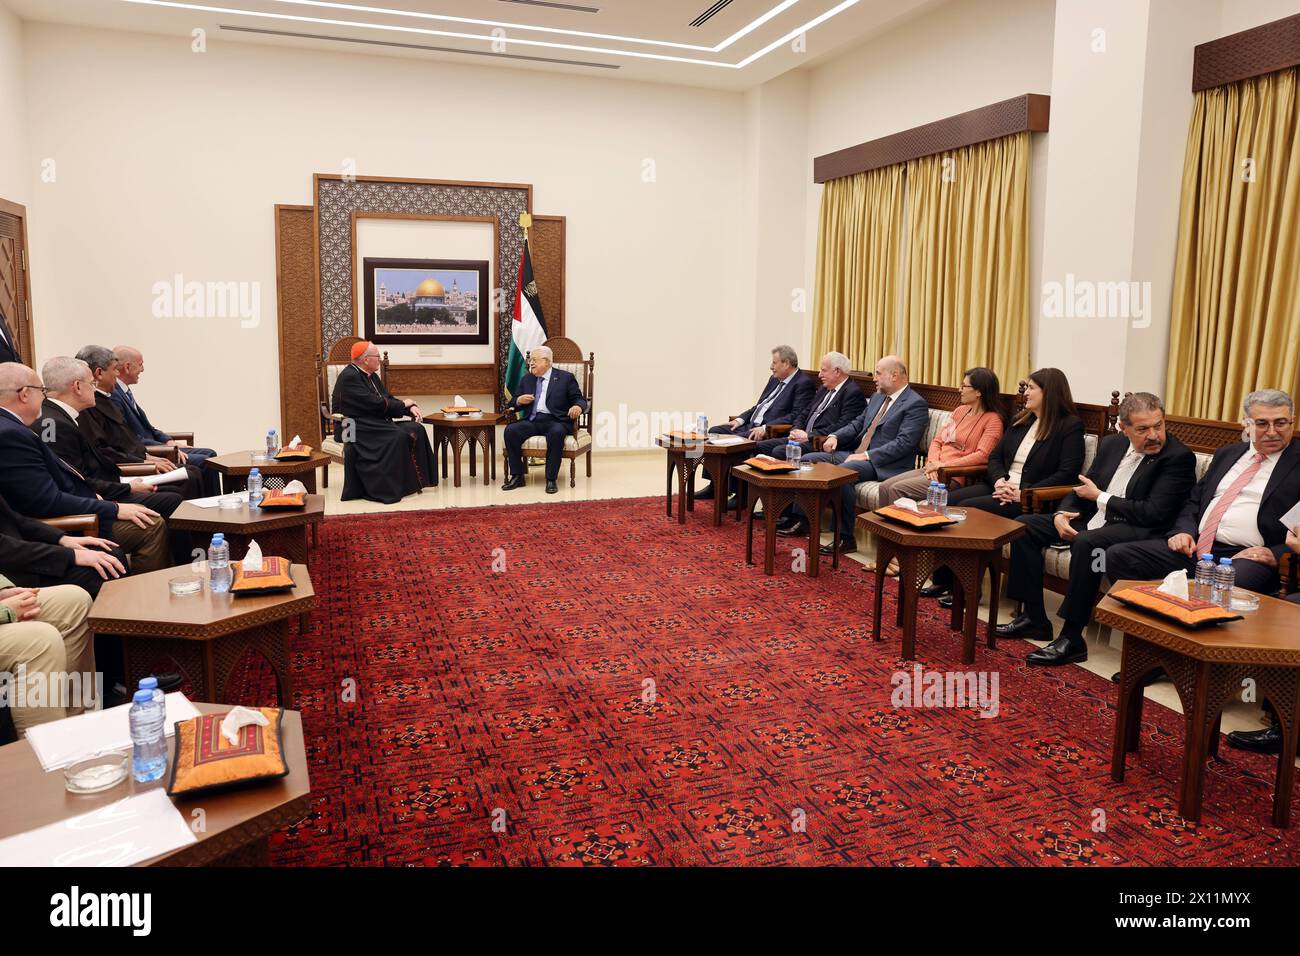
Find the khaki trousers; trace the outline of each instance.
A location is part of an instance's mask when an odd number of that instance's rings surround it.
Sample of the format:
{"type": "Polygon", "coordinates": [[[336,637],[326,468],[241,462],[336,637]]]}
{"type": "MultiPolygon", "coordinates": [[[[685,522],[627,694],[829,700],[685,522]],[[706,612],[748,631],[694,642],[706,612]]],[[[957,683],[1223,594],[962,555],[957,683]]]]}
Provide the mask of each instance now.
{"type": "Polygon", "coordinates": [[[130,573],[145,573],[166,568],[170,563],[165,521],[159,517],[149,527],[141,528],[129,521],[118,520],[113,523],[110,536],[130,558],[130,573]]]}
{"type": "Polygon", "coordinates": [[[69,672],[83,675],[80,682],[72,685],[80,690],[84,683],[95,679],[94,647],[86,621],[93,601],[86,591],[73,585],[60,585],[39,590],[40,612],[34,620],[0,625],[0,669],[13,675],[7,688],[14,722],[20,738],[28,727],[82,713],[82,698],[59,700],[56,689],[69,686],[62,678],[69,672]],[[22,695],[15,684],[20,664],[25,666],[26,686],[22,695]],[[35,682],[43,682],[44,694],[33,693],[35,682]]]}

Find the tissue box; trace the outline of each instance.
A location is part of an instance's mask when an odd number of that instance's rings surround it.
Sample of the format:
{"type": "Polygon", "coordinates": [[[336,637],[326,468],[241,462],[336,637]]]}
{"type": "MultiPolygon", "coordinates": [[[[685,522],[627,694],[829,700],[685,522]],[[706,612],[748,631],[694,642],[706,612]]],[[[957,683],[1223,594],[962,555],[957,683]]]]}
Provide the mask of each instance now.
{"type": "Polygon", "coordinates": [[[784,460],[775,460],[771,458],[764,458],[757,455],[746,460],[744,464],[764,473],[774,473],[791,472],[796,470],[796,466],[784,460]]]}
{"type": "Polygon", "coordinates": [[[874,513],[889,520],[921,530],[927,530],[946,526],[958,523],[958,519],[924,508],[917,512],[891,505],[876,509],[874,513]]]}
{"type": "Polygon", "coordinates": [[[473,406],[448,406],[441,409],[444,414],[465,414],[482,412],[481,408],[473,406]]]}
{"type": "Polygon", "coordinates": [[[234,595],[255,595],[281,592],[294,588],[294,582],[290,573],[291,563],[288,559],[281,557],[264,557],[261,570],[253,572],[245,572],[242,566],[243,562],[231,562],[233,573],[233,579],[230,590],[234,595]]]}
{"type": "Polygon", "coordinates": [[[312,447],[304,445],[300,445],[296,448],[291,448],[287,446],[281,447],[274,457],[277,460],[298,460],[310,458],[312,453],[312,447]]]}
{"type": "Polygon", "coordinates": [[[1209,601],[1193,598],[1182,600],[1176,597],[1159,591],[1159,584],[1149,584],[1108,592],[1108,596],[1126,605],[1139,608],[1185,627],[1194,629],[1236,620],[1243,620],[1242,615],[1209,601]]]}
{"type": "Polygon", "coordinates": [[[286,494],[282,492],[271,492],[263,498],[260,507],[264,509],[301,509],[305,507],[305,493],[286,494]]]}
{"type": "Polygon", "coordinates": [[[167,795],[186,795],[258,781],[282,778],[290,772],[284,754],[282,735],[283,710],[279,708],[256,708],[270,721],[265,728],[252,723],[239,730],[239,745],[233,745],[221,734],[221,724],[227,712],[204,715],[176,723],[171,771],[166,789],[167,795]]]}

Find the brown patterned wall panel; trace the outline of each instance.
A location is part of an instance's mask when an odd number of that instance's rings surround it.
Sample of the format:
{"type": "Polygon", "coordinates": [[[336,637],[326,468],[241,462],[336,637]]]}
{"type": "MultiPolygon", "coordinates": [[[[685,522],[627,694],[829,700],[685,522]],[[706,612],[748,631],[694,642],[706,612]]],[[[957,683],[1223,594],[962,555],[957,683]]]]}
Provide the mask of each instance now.
{"type": "Polygon", "coordinates": [[[1040,94],[1025,94],[1020,96],[817,157],[814,161],[814,181],[819,183],[1009,135],[1023,131],[1040,132],[1049,130],[1050,97],[1040,94]]]}
{"type": "Polygon", "coordinates": [[[313,206],[276,205],[277,305],[280,358],[281,430],[283,436],[302,435],[305,441],[318,447],[321,439],[317,394],[318,390],[316,360],[321,351],[320,328],[316,303],[316,274],[313,235],[313,206]]]}
{"type": "Polygon", "coordinates": [[[490,394],[496,396],[498,383],[497,367],[492,363],[478,365],[416,366],[390,366],[388,380],[389,389],[395,394],[403,396],[420,395],[446,395],[458,393],[490,394]]]}
{"type": "Polygon", "coordinates": [[[566,221],[564,216],[549,216],[533,215],[533,228],[529,232],[535,279],[537,283],[548,334],[552,336],[565,336],[565,330],[565,277],[566,221]]]}
{"type": "Polygon", "coordinates": [[[1193,92],[1227,84],[1294,66],[1300,65],[1300,14],[1289,17],[1196,46],[1194,51],[1193,92]]]}

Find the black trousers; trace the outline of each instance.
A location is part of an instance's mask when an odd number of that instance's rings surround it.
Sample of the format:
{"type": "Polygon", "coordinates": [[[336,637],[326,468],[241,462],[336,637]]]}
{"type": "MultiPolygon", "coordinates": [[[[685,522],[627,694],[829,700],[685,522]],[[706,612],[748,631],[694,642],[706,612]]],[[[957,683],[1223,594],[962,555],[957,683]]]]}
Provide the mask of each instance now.
{"type": "MultiPolygon", "coordinates": [[[[1070,525],[1080,533],[1070,542],[1071,559],[1066,595],[1059,612],[1070,633],[1080,633],[1090,619],[1096,594],[1104,574],[1106,549],[1113,545],[1143,539],[1146,535],[1143,530],[1123,523],[1110,523],[1093,530],[1086,529],[1087,520],[1081,517],[1073,520],[1070,525]]],[[[1062,540],[1054,525],[1054,516],[1047,514],[1022,515],[1018,520],[1028,532],[1012,543],[1010,568],[1007,584],[1008,596],[1023,603],[1025,612],[1035,623],[1047,623],[1043,594],[1044,548],[1062,540]]]]}
{"type": "Polygon", "coordinates": [[[545,472],[547,482],[553,482],[557,480],[561,464],[565,439],[571,434],[572,420],[566,417],[561,418],[540,412],[533,421],[523,420],[514,422],[506,426],[504,436],[511,476],[522,476],[524,472],[522,448],[527,439],[540,435],[545,437],[547,444],[547,454],[545,472]]]}
{"type": "MultiPolygon", "coordinates": [[[[1013,520],[1019,518],[1022,513],[1019,503],[1005,504],[992,496],[993,488],[988,483],[980,482],[949,491],[948,502],[950,506],[959,506],[963,508],[975,508],[1013,520]]],[[[946,567],[940,567],[935,570],[931,577],[932,583],[936,586],[950,588],[952,584],[952,572],[946,567]]]]}
{"type": "MultiPolygon", "coordinates": [[[[1107,549],[1105,557],[1107,575],[1111,581],[1159,579],[1174,571],[1181,569],[1187,571],[1190,578],[1194,573],[1196,560],[1168,549],[1167,538],[1161,538],[1116,545],[1107,549]]],[[[1267,594],[1275,593],[1280,583],[1277,568],[1246,559],[1233,559],[1236,586],[1246,590],[1267,594]]],[[[1240,546],[1225,544],[1215,541],[1211,552],[1216,561],[1224,557],[1230,558],[1244,549],[1240,546]]]]}
{"type": "MultiPolygon", "coordinates": [[[[24,571],[10,571],[5,574],[17,587],[39,588],[70,584],[81,587],[89,593],[92,598],[97,596],[104,581],[99,575],[98,571],[92,568],[74,566],[62,575],[47,575],[24,571]]],[[[113,549],[111,553],[127,568],[128,562],[125,553],[120,549],[113,549]]]]}

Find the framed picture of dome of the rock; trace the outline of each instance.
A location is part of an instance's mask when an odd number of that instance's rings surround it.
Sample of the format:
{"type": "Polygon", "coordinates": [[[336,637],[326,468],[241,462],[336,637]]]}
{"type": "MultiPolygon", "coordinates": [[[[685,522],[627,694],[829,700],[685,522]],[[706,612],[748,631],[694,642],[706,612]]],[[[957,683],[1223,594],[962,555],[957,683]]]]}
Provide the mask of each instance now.
{"type": "Polygon", "coordinates": [[[378,344],[488,344],[492,311],[489,286],[489,265],[488,261],[363,258],[364,330],[367,339],[378,344]]]}

